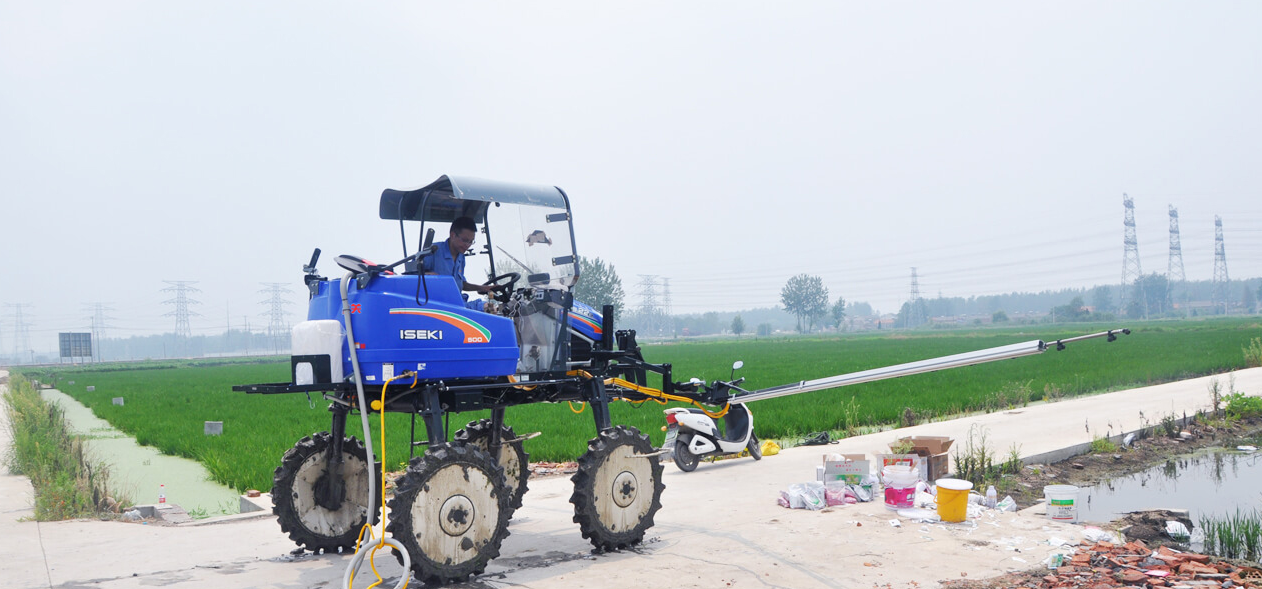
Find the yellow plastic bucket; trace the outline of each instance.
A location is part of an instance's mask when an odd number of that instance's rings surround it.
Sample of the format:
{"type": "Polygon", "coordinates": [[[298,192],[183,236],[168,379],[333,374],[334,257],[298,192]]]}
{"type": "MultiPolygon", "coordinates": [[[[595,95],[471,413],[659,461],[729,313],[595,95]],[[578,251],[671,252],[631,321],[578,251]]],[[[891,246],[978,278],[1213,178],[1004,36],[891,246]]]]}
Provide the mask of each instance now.
{"type": "Polygon", "coordinates": [[[940,479],[936,481],[937,495],[937,512],[941,520],[945,522],[962,522],[966,520],[969,493],[973,486],[971,482],[958,479],[940,479]]]}

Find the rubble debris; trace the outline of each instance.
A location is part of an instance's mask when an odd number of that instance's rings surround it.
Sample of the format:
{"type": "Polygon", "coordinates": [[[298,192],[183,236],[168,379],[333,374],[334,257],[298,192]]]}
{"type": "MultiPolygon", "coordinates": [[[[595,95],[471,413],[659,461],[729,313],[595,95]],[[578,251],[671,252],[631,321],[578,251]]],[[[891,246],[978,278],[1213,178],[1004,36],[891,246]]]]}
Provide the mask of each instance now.
{"type": "Polygon", "coordinates": [[[1056,562],[1055,568],[1043,568],[989,580],[983,584],[949,581],[944,582],[944,587],[960,589],[971,587],[1027,587],[1031,589],[1120,589],[1129,587],[1142,588],[1231,588],[1262,589],[1262,570],[1208,555],[1178,551],[1162,545],[1154,549],[1142,540],[1130,540],[1124,544],[1102,541],[1080,543],[1071,556],[1066,555],[1062,563],[1050,558],[1049,563],[1056,562]]]}

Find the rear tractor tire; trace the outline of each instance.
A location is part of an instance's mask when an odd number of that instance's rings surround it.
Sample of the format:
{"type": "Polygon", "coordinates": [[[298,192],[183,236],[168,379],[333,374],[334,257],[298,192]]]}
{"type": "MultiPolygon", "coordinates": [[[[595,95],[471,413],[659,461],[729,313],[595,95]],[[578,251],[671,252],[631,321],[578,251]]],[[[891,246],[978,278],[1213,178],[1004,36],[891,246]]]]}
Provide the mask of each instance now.
{"type": "MultiPolygon", "coordinates": [[[[509,516],[523,505],[523,498],[528,489],[527,482],[529,477],[528,456],[523,447],[523,440],[512,443],[502,443],[498,458],[498,464],[503,468],[505,481],[509,491],[509,516]]],[[[453,438],[456,443],[477,448],[488,453],[493,424],[489,418],[467,423],[465,428],[456,432],[453,438]]],[[[512,427],[506,425],[501,428],[501,440],[510,440],[517,437],[512,427]]]]}
{"type": "Polygon", "coordinates": [[[463,581],[469,576],[482,573],[489,561],[497,557],[503,540],[508,534],[508,492],[501,467],[485,452],[474,447],[457,444],[444,444],[428,448],[423,456],[413,458],[404,474],[397,478],[394,497],[389,504],[391,517],[387,529],[393,538],[402,544],[408,552],[415,577],[427,585],[463,581]]]}
{"type": "Polygon", "coordinates": [[[375,514],[380,512],[380,477],[367,462],[367,453],[362,443],[354,437],[344,437],[342,449],[341,485],[335,485],[327,473],[328,459],[332,436],[327,432],[320,432],[301,440],[285,453],[281,466],[274,471],[273,490],[273,510],[283,531],[297,544],[313,552],[335,552],[341,549],[353,550],[360,530],[367,523],[369,508],[375,514]],[[369,499],[369,476],[377,477],[376,497],[369,499]]]}
{"type": "Polygon", "coordinates": [[[626,548],[641,542],[647,530],[654,525],[653,517],[661,507],[660,498],[665,486],[662,481],[663,467],[653,454],[656,450],[647,436],[629,426],[617,426],[601,432],[589,442],[587,452],[580,457],[578,470],[572,478],[575,488],[570,501],[575,507],[574,522],[579,524],[583,537],[589,539],[597,550],[608,551],[626,548]]]}

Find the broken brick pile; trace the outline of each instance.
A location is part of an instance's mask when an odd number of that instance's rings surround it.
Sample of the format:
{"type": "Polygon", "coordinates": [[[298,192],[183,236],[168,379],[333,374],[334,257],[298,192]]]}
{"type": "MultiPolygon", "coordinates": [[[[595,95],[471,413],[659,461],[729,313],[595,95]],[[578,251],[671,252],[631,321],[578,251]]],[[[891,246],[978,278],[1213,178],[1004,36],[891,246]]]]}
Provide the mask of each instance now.
{"type": "Polygon", "coordinates": [[[1262,589],[1262,570],[1234,565],[1207,555],[1177,551],[1161,545],[1155,551],[1137,539],[1121,545],[1103,541],[1081,547],[1071,558],[1042,578],[1041,589],[1096,589],[1165,587],[1183,589],[1244,587],[1262,589]]]}

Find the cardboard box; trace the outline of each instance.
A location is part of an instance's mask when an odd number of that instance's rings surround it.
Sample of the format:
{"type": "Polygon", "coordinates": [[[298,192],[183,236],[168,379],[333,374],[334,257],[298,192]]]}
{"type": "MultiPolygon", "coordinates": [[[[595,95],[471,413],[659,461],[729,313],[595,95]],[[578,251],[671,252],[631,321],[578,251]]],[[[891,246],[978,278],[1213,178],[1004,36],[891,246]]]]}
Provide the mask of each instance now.
{"type": "Polygon", "coordinates": [[[898,439],[891,447],[902,445],[907,442],[910,442],[912,446],[911,453],[917,454],[923,456],[932,456],[942,454],[947,452],[953,443],[953,439],[948,436],[915,436],[898,439]]]}
{"type": "Polygon", "coordinates": [[[949,472],[949,465],[950,461],[948,452],[928,457],[927,462],[927,471],[928,477],[927,481],[932,482],[947,476],[949,472]]]}
{"type": "Polygon", "coordinates": [[[894,443],[890,444],[891,448],[911,443],[911,453],[922,458],[920,470],[922,479],[929,483],[948,475],[950,462],[948,451],[953,443],[953,439],[947,436],[914,436],[899,439],[894,443]]]}
{"type": "Polygon", "coordinates": [[[824,471],[822,480],[826,482],[831,481],[842,480],[849,484],[860,484],[865,477],[871,474],[871,464],[865,454],[844,454],[841,461],[828,459],[830,455],[825,455],[823,466],[824,471]]]}

